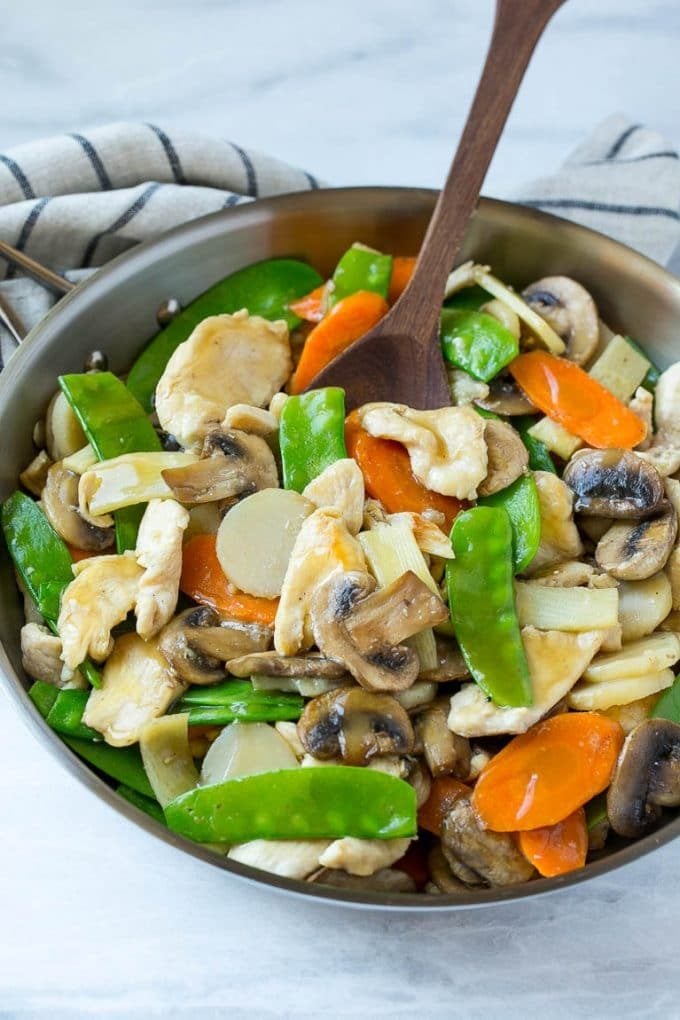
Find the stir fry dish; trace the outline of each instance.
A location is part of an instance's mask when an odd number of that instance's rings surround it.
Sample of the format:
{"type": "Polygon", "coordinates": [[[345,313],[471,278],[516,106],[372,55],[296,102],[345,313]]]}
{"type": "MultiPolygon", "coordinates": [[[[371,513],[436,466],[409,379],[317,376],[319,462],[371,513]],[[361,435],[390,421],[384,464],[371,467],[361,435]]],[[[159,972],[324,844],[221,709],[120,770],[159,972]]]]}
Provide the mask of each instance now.
{"type": "Polygon", "coordinates": [[[353,245],[327,281],[301,260],[273,258],[236,272],[175,313],[122,378],[107,370],[107,354],[93,351],[81,373],[63,375],[33,437],[37,452],[2,508],[2,528],[26,608],[20,643],[31,699],[50,727],[127,801],[172,831],[252,868],[334,887],[436,895],[510,885],[568,873],[660,826],[680,800],[680,576],[680,362],[660,373],[634,339],[610,331],[587,290],[577,280],[551,275],[517,291],[472,261],[451,272],[441,315],[441,341],[450,384],[450,405],[428,411],[379,400],[348,411],[341,388],[312,388],[316,374],[383,317],[407,285],[416,261],[353,245]]]}

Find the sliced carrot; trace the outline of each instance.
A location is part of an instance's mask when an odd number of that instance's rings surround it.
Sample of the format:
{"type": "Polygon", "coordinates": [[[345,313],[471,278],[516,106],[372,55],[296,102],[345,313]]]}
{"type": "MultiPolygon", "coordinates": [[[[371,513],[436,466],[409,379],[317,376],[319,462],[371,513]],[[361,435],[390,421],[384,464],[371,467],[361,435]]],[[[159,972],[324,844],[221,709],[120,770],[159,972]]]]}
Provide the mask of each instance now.
{"type": "Polygon", "coordinates": [[[388,305],[380,295],[369,291],[359,291],[341,300],[333,307],[310,333],[306,340],[297,368],[292,378],[290,389],[293,394],[298,394],[310,385],[316,375],[348,347],[368,332],[388,312],[388,305]]]}
{"type": "Polygon", "coordinates": [[[609,785],[624,738],[623,730],[617,722],[595,712],[558,714],[537,724],[523,734],[512,739],[482,770],[472,796],[473,807],[486,827],[499,832],[523,831],[553,825],[563,820],[609,785]]]}
{"type": "Polygon", "coordinates": [[[216,536],[209,534],[199,534],[190,539],[183,548],[183,557],[180,590],[201,604],[208,605],[233,618],[245,622],[273,626],[279,599],[267,599],[246,594],[235,589],[229,583],[218,560],[216,552],[216,536]]]}
{"type": "Polygon", "coordinates": [[[94,556],[100,555],[100,553],[81,549],[71,545],[67,544],[69,552],[74,563],[76,563],[94,556]]]}
{"type": "Polygon", "coordinates": [[[355,459],[362,472],[368,494],[382,503],[388,513],[408,511],[421,513],[433,509],[442,513],[445,519],[443,527],[447,532],[458,513],[466,505],[457,499],[434,492],[426,488],[413,474],[408,453],[403,445],[395,441],[374,437],[362,428],[356,410],[347,417],[345,427],[345,440],[349,456],[355,459]]]}
{"type": "Polygon", "coordinates": [[[324,315],[326,303],[326,284],[322,284],[308,294],[290,303],[288,307],[295,315],[306,321],[316,323],[320,322],[324,315]]]}
{"type": "Polygon", "coordinates": [[[519,847],[526,858],[538,871],[543,877],[553,877],[584,867],[588,849],[588,833],[584,808],[580,807],[563,820],[553,825],[520,832],[518,836],[519,847]]]}
{"type": "Polygon", "coordinates": [[[509,371],[531,402],[548,416],[585,441],[589,446],[597,448],[620,448],[631,449],[645,438],[646,427],[642,420],[608,390],[572,361],[540,351],[533,351],[517,357],[509,366],[509,371]]]}
{"type": "Polygon", "coordinates": [[[460,781],[450,776],[440,776],[433,780],[428,800],[418,809],[418,826],[438,836],[440,835],[443,821],[456,801],[463,797],[469,796],[471,792],[470,788],[460,781]]]}
{"type": "Polygon", "coordinates": [[[417,260],[417,256],[393,256],[392,272],[389,286],[388,301],[390,305],[394,304],[401,295],[410,281],[414,271],[417,260]]]}

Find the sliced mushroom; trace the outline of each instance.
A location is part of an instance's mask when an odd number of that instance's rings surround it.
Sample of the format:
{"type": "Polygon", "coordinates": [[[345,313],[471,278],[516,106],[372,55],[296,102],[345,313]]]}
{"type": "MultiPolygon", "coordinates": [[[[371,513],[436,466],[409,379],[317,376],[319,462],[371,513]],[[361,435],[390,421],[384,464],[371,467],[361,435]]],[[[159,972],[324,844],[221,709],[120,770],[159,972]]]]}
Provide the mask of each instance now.
{"type": "Polygon", "coordinates": [[[33,622],[28,622],[21,629],[21,648],[23,668],[30,677],[58,687],[63,687],[67,681],[64,677],[64,673],[69,676],[61,659],[62,643],[60,638],[43,625],[33,622]]]}
{"type": "Polygon", "coordinates": [[[187,466],[169,469],[162,471],[163,479],[181,503],[200,503],[241,497],[262,489],[278,487],[278,473],[273,453],[265,440],[258,436],[234,429],[215,429],[206,436],[200,460],[187,466]]]}
{"type": "Polygon", "coordinates": [[[518,433],[508,424],[499,420],[491,419],[486,421],[484,431],[484,440],[487,446],[487,475],[478,486],[478,496],[487,496],[506,488],[516,480],[528,468],[528,452],[518,433]]]}
{"type": "Polygon", "coordinates": [[[326,760],[340,757],[349,765],[365,765],[376,756],[409,754],[413,749],[415,736],[408,714],[394,699],[385,694],[374,693],[355,687],[339,689],[313,699],[307,704],[298,723],[298,734],[305,750],[317,759],[326,760]]]}
{"type": "Polygon", "coordinates": [[[312,602],[312,627],[317,645],[327,657],[341,661],[360,684],[370,690],[403,691],[415,681],[419,670],[419,661],[416,653],[399,642],[443,620],[446,615],[446,606],[416,575],[409,571],[392,584],[371,595],[375,583],[370,575],[357,572],[332,575],[319,589],[312,602]]]}
{"type": "Polygon", "coordinates": [[[81,425],[66,397],[62,391],[58,391],[51,400],[46,413],[45,424],[45,435],[47,451],[52,460],[56,462],[76,452],[86,445],[87,441],[81,425]]]}
{"type": "Polygon", "coordinates": [[[605,571],[620,580],[643,580],[663,569],[670,556],[678,532],[678,520],[676,512],[669,503],[665,503],[659,516],[640,521],[615,523],[605,534],[596,547],[595,554],[596,563],[605,571]]]}
{"type": "Polygon", "coordinates": [[[469,775],[471,755],[470,743],[466,738],[452,732],[448,727],[449,700],[440,698],[416,716],[414,724],[416,736],[422,744],[425,760],[433,777],[452,775],[459,778],[465,778],[469,775]]]}
{"type": "Polygon", "coordinates": [[[468,798],[460,798],[453,805],[442,824],[442,850],[447,861],[452,868],[458,863],[462,863],[479,877],[482,881],[491,886],[502,886],[515,884],[529,880],[534,873],[534,869],[520,851],[511,835],[482,829],[468,798]]]}
{"type": "Polygon", "coordinates": [[[167,660],[174,674],[188,683],[199,684],[210,684],[224,677],[226,672],[225,662],[253,652],[263,652],[271,643],[272,629],[256,624],[246,624],[238,621],[222,619],[217,611],[207,606],[198,606],[185,610],[174,618],[162,631],[159,637],[159,648],[167,660]]]}
{"type": "Polygon", "coordinates": [[[305,656],[282,656],[273,651],[257,651],[227,660],[227,670],[233,675],[239,677],[249,677],[255,674],[278,677],[305,678],[320,678],[334,680],[350,679],[343,664],[313,652],[305,656]]]}
{"type": "Polygon", "coordinates": [[[79,511],[78,489],[80,476],[74,472],[66,470],[61,462],[57,462],[48,471],[45,486],[42,492],[42,505],[45,513],[53,527],[64,540],[76,548],[91,551],[102,552],[113,544],[115,534],[113,526],[99,527],[86,520],[79,511]]]}
{"type": "Polygon", "coordinates": [[[607,797],[607,811],[611,825],[615,832],[627,838],[638,838],[654,827],[661,817],[663,807],[680,806],[680,725],[665,719],[646,719],[629,734],[622,749],[607,797]]]}
{"type": "Polygon", "coordinates": [[[530,402],[511,377],[499,374],[489,385],[489,393],[486,397],[478,398],[474,401],[479,407],[500,415],[513,417],[536,413],[536,409],[530,402]]]}
{"type": "Polygon", "coordinates": [[[322,868],[308,877],[307,881],[341,889],[348,889],[358,891],[372,891],[392,893],[416,893],[416,886],[414,881],[406,872],[392,868],[383,868],[369,876],[362,876],[351,874],[345,871],[331,868],[322,868]]]}
{"type": "Polygon", "coordinates": [[[585,364],[594,354],[599,342],[599,321],[597,309],[591,296],[581,284],[566,276],[553,276],[544,278],[532,284],[523,291],[522,295],[525,300],[555,331],[566,344],[566,357],[580,365],[585,364]]]}
{"type": "Polygon", "coordinates": [[[563,472],[563,480],[575,493],[574,510],[584,515],[619,519],[641,519],[654,515],[665,498],[663,481],[654,467],[631,451],[618,449],[597,450],[587,449],[575,453],[563,472]]]}
{"type": "Polygon", "coordinates": [[[433,669],[424,671],[419,674],[419,680],[437,683],[447,683],[452,681],[470,679],[470,673],[459,647],[453,642],[436,636],[436,646],[438,665],[433,669]]]}
{"type": "Polygon", "coordinates": [[[19,476],[21,484],[33,494],[39,498],[46,483],[48,472],[53,462],[45,450],[41,450],[26,468],[19,476]]]}
{"type": "MultiPolygon", "coordinates": [[[[428,865],[432,881],[440,892],[447,894],[454,894],[466,891],[470,886],[454,874],[443,852],[441,844],[438,842],[432,846],[428,855],[428,865]]],[[[473,872],[469,872],[474,880],[470,884],[480,884],[481,880],[473,872]]]]}

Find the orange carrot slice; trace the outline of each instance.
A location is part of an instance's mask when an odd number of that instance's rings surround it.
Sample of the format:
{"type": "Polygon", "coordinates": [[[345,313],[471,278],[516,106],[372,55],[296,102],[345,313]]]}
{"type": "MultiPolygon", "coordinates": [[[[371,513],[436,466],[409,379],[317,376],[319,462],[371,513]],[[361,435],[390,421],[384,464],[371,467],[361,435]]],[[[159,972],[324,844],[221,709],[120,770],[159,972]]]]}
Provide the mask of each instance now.
{"type": "Polygon", "coordinates": [[[320,322],[324,315],[326,300],[326,284],[323,284],[318,287],[308,294],[290,303],[288,307],[295,315],[306,321],[316,323],[320,322]]]}
{"type": "Polygon", "coordinates": [[[525,831],[518,833],[519,847],[526,858],[538,871],[543,877],[552,877],[570,872],[584,866],[588,849],[588,835],[585,812],[582,806],[561,821],[553,825],[525,831]]]}
{"type": "Polygon", "coordinates": [[[390,305],[394,304],[401,295],[410,281],[414,271],[417,260],[417,256],[393,256],[392,272],[389,286],[388,301],[390,305]]]}
{"type": "Polygon", "coordinates": [[[196,601],[212,607],[234,619],[245,622],[273,626],[279,599],[262,598],[246,594],[235,589],[229,583],[218,560],[216,552],[216,535],[198,534],[191,539],[184,545],[180,589],[196,601]]]}

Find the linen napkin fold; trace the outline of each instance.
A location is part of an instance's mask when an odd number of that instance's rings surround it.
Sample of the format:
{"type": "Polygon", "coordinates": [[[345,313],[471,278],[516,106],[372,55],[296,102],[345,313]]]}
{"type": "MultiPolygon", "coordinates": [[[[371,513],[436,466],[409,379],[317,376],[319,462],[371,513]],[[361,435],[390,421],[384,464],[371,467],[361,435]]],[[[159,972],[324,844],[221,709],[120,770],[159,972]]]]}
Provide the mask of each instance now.
{"type": "MultiPolygon", "coordinates": [[[[125,250],[180,223],[260,197],[320,187],[314,175],[230,142],[188,133],[170,133],[155,124],[117,123],[82,134],[66,135],[22,145],[0,155],[0,238],[76,281],[125,250]]],[[[520,202],[556,213],[608,234],[664,264],[680,242],[680,160],[667,141],[655,132],[616,115],[599,126],[554,175],[537,180],[514,196],[520,202]]],[[[27,329],[38,323],[55,299],[32,281],[19,277],[0,259],[0,298],[27,329]]],[[[0,368],[17,346],[10,334],[0,326],[0,368]]]]}

